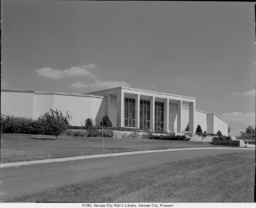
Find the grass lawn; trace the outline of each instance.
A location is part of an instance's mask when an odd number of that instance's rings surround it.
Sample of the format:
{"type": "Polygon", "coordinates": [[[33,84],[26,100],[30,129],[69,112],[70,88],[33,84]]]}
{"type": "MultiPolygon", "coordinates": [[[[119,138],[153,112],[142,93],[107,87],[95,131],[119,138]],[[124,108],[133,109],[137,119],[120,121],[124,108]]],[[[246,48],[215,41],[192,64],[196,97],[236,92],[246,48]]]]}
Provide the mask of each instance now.
{"type": "Polygon", "coordinates": [[[255,155],[253,151],[248,152],[236,153],[179,161],[165,164],[146,169],[142,169],[113,176],[57,188],[38,193],[28,196],[17,198],[11,201],[18,202],[85,202],[96,203],[100,202],[104,203],[125,202],[253,202],[254,174],[254,167],[255,155]]]}
{"type": "Polygon", "coordinates": [[[152,140],[148,139],[126,139],[104,138],[104,149],[101,148],[101,138],[74,137],[68,136],[60,136],[58,140],[51,136],[35,135],[11,134],[4,134],[0,136],[2,141],[1,146],[1,163],[22,161],[55,158],[68,157],[86,155],[99,154],[145,150],[176,148],[203,147],[217,147],[207,143],[196,142],[180,141],[152,140]]]}

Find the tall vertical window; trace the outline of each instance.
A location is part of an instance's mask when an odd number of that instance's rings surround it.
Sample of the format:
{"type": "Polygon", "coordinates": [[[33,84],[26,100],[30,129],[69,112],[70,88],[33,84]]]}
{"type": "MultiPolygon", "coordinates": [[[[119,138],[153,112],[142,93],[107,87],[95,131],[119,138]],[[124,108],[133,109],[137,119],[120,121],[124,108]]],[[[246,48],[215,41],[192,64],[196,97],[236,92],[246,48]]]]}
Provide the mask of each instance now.
{"type": "Polygon", "coordinates": [[[125,126],[128,127],[135,127],[135,99],[127,98],[125,98],[125,126]]]}
{"type": "Polygon", "coordinates": [[[159,102],[155,102],[155,131],[163,131],[164,125],[164,103],[159,102]]]}
{"type": "Polygon", "coordinates": [[[143,129],[149,129],[150,127],[150,101],[142,100],[140,100],[140,128],[143,129]]]}

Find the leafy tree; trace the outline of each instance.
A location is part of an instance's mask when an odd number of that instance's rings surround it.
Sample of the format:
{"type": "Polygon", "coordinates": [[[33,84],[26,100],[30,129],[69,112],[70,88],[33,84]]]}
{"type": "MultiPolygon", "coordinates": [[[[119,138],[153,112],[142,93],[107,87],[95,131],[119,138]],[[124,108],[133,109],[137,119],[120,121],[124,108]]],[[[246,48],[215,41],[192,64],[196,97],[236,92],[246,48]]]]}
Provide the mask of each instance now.
{"type": "Polygon", "coordinates": [[[202,132],[201,126],[199,125],[198,125],[196,130],[196,134],[199,134],[197,133],[201,134],[202,132]]]}
{"type": "Polygon", "coordinates": [[[103,127],[112,127],[112,123],[109,118],[108,115],[105,115],[103,118],[102,123],[103,127]]]}
{"type": "Polygon", "coordinates": [[[250,135],[255,134],[255,128],[251,127],[253,126],[249,126],[245,129],[245,133],[250,135]]]}
{"type": "Polygon", "coordinates": [[[65,131],[68,127],[69,125],[69,121],[71,118],[67,112],[65,116],[63,115],[61,111],[50,109],[50,112],[46,112],[44,115],[39,118],[39,122],[43,125],[44,133],[48,135],[54,135],[56,138],[57,139],[59,135],[65,131]]]}
{"type": "Polygon", "coordinates": [[[186,129],[185,127],[185,131],[189,131],[189,124],[188,122],[186,129]]]}
{"type": "Polygon", "coordinates": [[[91,118],[87,118],[85,121],[85,129],[89,130],[94,127],[93,120],[91,118]]]}
{"type": "Polygon", "coordinates": [[[219,130],[217,133],[217,134],[219,137],[223,136],[221,131],[219,130]]]}
{"type": "Polygon", "coordinates": [[[230,134],[231,128],[228,124],[228,134],[230,134]]]}

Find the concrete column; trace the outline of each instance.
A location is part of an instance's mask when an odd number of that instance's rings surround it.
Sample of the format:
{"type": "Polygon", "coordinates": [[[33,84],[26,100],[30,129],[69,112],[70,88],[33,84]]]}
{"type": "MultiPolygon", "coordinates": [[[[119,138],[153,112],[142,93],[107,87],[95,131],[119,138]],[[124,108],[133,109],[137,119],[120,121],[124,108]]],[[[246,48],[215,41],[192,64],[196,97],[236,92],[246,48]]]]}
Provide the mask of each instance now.
{"type": "Polygon", "coordinates": [[[189,130],[192,134],[193,136],[195,132],[195,102],[190,102],[189,105],[189,130]]]}
{"type": "Polygon", "coordinates": [[[170,99],[166,98],[164,104],[164,131],[168,132],[168,133],[170,132],[169,127],[169,100],[170,99]]]}
{"type": "Polygon", "coordinates": [[[109,117],[110,119],[111,115],[111,95],[107,95],[107,114],[109,117]]]}
{"type": "Polygon", "coordinates": [[[150,101],[150,128],[153,132],[155,129],[154,125],[155,121],[155,97],[153,96],[150,101]]]}
{"type": "Polygon", "coordinates": [[[125,111],[124,106],[124,93],[121,88],[119,92],[118,91],[117,100],[117,123],[118,127],[124,127],[124,109],[125,111]]]}
{"type": "Polygon", "coordinates": [[[141,95],[137,94],[135,100],[135,126],[136,128],[140,128],[140,96],[141,95]]]}
{"type": "Polygon", "coordinates": [[[182,133],[182,129],[183,131],[182,126],[182,101],[181,99],[178,103],[178,114],[177,125],[178,133],[182,133]]]}

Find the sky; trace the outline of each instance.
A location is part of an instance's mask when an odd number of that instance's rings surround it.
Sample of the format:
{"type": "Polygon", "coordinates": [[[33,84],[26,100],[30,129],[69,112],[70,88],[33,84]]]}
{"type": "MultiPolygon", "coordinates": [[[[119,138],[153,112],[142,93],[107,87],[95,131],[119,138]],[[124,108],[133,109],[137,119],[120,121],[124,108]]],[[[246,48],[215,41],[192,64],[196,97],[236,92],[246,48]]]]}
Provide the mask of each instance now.
{"type": "Polygon", "coordinates": [[[2,53],[1,88],[56,92],[84,93],[119,86],[124,86],[187,96],[196,97],[196,108],[208,112],[213,112],[223,117],[230,124],[232,137],[237,135],[249,125],[255,125],[255,76],[256,48],[254,31],[254,4],[249,2],[135,2],[53,1],[5,0],[2,4],[2,53]]]}

